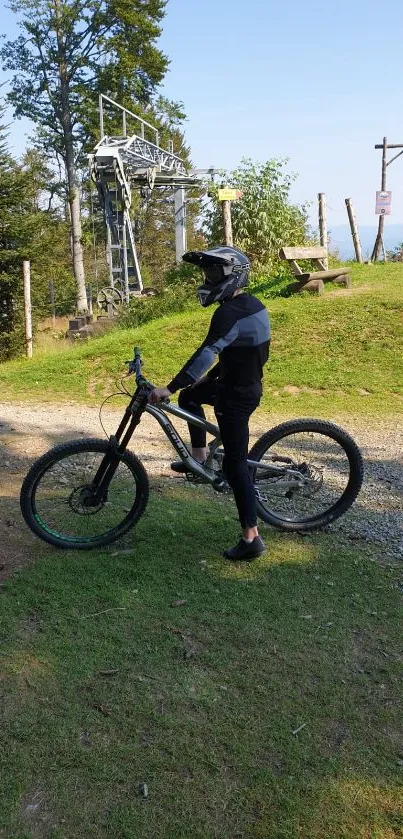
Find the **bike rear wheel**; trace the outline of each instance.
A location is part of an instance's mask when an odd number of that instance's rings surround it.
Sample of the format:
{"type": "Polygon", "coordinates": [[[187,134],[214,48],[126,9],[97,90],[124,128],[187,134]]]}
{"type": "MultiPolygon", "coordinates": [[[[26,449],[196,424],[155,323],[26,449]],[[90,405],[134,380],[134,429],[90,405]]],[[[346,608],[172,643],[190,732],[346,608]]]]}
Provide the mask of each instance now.
{"type": "Polygon", "coordinates": [[[363,462],[359,448],[349,434],[332,423],[313,419],[301,419],[284,423],[267,432],[255,443],[248,456],[250,460],[259,461],[259,467],[255,468],[253,474],[256,489],[258,516],[267,523],[283,530],[305,532],[323,528],[342,515],[352,505],[360,490],[363,479],[363,462]],[[280,470],[277,474],[273,474],[272,466],[280,470]]]}
{"type": "Polygon", "coordinates": [[[59,548],[84,550],[107,545],[119,538],[130,529],[141,516],[146,508],[149,492],[149,483],[146,471],[137,457],[127,451],[120,455],[118,465],[108,487],[106,497],[96,502],[91,501],[92,483],[104,458],[113,452],[109,442],[96,439],[89,439],[69,442],[55,447],[37,460],[30,469],[21,487],[20,502],[23,516],[30,529],[43,540],[59,548]]]}

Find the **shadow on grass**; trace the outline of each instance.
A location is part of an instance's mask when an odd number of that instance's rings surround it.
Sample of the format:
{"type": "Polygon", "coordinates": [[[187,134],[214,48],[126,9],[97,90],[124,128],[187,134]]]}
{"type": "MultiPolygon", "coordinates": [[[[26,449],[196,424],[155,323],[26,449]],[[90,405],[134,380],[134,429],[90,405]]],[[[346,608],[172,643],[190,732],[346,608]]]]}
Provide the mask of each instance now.
{"type": "Polygon", "coordinates": [[[270,532],[268,554],[249,566],[226,564],[218,550],[234,539],[233,511],[224,498],[208,506],[204,491],[179,487],[153,495],[146,515],[124,540],[101,553],[60,552],[42,546],[35,565],[6,582],[1,596],[0,690],[4,712],[2,766],[3,783],[0,828],[8,839],[36,836],[116,838],[249,837],[398,837],[403,813],[399,789],[403,752],[399,682],[401,639],[396,571],[371,564],[356,545],[350,550],[325,534],[303,538],[270,532]]]}

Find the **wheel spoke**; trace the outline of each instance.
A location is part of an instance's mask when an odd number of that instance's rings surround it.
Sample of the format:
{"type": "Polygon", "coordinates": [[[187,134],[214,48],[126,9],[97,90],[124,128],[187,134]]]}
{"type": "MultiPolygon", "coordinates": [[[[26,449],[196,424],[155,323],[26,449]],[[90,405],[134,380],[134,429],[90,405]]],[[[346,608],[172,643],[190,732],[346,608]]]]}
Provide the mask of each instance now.
{"type": "Polygon", "coordinates": [[[259,478],[259,468],[254,475],[258,501],[268,513],[288,522],[299,522],[314,519],[331,509],[338,503],[348,487],[350,476],[350,462],[343,444],[325,434],[312,431],[300,430],[289,434],[268,445],[260,458],[260,463],[268,469],[272,464],[279,468],[283,464],[283,472],[281,476],[266,474],[259,478]]]}
{"type": "Polygon", "coordinates": [[[96,500],[92,494],[92,483],[107,451],[107,444],[99,450],[86,449],[83,443],[83,450],[79,451],[77,445],[72,452],[48,465],[40,480],[36,482],[33,497],[36,523],[48,533],[67,542],[91,542],[106,538],[130,517],[138,496],[138,480],[132,465],[122,458],[109,484],[106,501],[96,500]]]}

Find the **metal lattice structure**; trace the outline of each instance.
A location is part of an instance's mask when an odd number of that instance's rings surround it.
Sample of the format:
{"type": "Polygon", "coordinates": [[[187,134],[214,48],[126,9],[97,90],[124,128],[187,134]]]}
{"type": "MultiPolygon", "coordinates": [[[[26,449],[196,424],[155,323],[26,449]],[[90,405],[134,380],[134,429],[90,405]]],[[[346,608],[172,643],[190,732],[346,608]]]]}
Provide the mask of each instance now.
{"type": "Polygon", "coordinates": [[[131,294],[142,293],[143,285],[131,220],[132,189],[139,188],[171,187],[174,191],[176,256],[179,261],[186,249],[186,239],[185,188],[200,183],[197,173],[188,172],[184,161],[173,153],[173,149],[166,150],[159,146],[159,133],[156,128],[127,109],[102,94],[99,103],[101,139],[89,157],[91,176],[96,185],[107,228],[107,254],[110,287],[119,293],[123,301],[127,303],[131,294]],[[107,136],[104,131],[104,102],[121,112],[122,120],[122,136],[107,136]],[[138,133],[128,135],[127,126],[129,121],[135,120],[138,133]]]}

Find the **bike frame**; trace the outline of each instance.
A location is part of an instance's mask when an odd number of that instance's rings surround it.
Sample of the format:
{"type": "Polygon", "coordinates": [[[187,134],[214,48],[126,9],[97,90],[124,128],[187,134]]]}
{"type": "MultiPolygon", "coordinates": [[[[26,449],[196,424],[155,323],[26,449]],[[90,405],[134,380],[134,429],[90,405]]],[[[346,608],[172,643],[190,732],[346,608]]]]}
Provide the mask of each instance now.
{"type": "MultiPolygon", "coordinates": [[[[182,438],[166,415],[168,413],[191,424],[204,429],[214,437],[209,446],[208,463],[221,443],[220,431],[218,426],[192,414],[175,404],[165,402],[158,406],[154,406],[148,403],[149,386],[139,385],[130,400],[115,435],[110,436],[111,451],[103,460],[93,480],[93,488],[97,499],[105,497],[111,480],[119,464],[120,456],[126,449],[143,413],[147,412],[156,419],[180,458],[188,468],[189,472],[200,478],[206,483],[213,485],[216,489],[225,488],[226,482],[213,469],[203,465],[193,458],[182,438]]],[[[248,465],[253,469],[264,468],[266,475],[271,476],[284,476],[284,467],[259,463],[248,459],[248,465]]]]}
{"type": "MultiPolygon", "coordinates": [[[[139,385],[131,398],[115,435],[110,438],[112,452],[104,458],[94,479],[93,485],[98,497],[102,497],[106,491],[119,463],[119,455],[126,449],[143,413],[147,412],[156,419],[180,458],[186,465],[191,473],[218,489],[226,483],[213,469],[200,463],[194,459],[182,438],[166,415],[168,413],[204,430],[213,436],[213,440],[209,445],[209,455],[207,463],[212,459],[221,442],[220,431],[218,426],[183,409],[177,405],[165,402],[158,406],[154,406],[148,403],[149,386],[139,385]]],[[[284,476],[284,467],[259,463],[248,459],[248,465],[253,469],[263,468],[267,476],[284,476]]]]}

